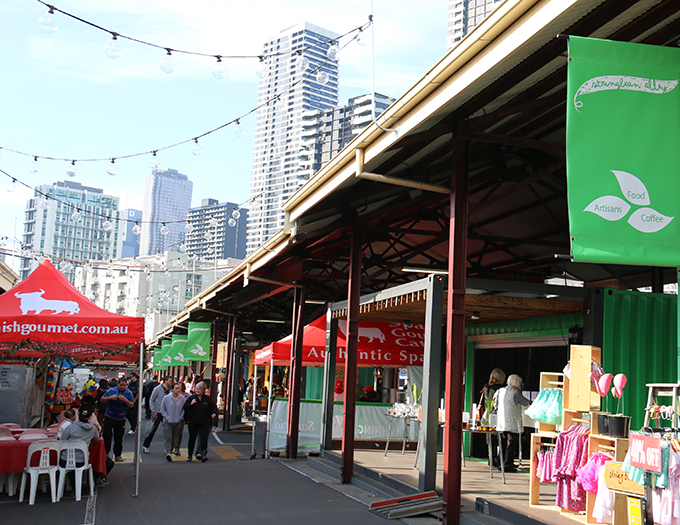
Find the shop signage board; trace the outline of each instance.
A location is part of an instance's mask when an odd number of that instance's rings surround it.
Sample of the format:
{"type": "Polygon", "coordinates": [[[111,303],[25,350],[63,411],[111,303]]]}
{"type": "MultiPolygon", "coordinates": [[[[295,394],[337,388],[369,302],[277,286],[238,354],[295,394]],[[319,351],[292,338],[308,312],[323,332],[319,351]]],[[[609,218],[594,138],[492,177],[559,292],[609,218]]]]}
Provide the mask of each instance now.
{"type": "Polygon", "coordinates": [[[680,50],[676,47],[654,46],[571,36],[569,40],[567,115],[567,181],[571,252],[573,261],[670,267],[680,266],[680,202],[676,197],[677,175],[680,170],[680,50]]]}
{"type": "Polygon", "coordinates": [[[629,450],[631,466],[650,472],[661,473],[661,442],[659,436],[650,436],[635,434],[630,434],[629,450]]]}
{"type": "Polygon", "coordinates": [[[622,469],[623,462],[609,461],[605,463],[605,469],[604,473],[606,486],[610,490],[617,492],[639,496],[644,496],[644,487],[638,483],[631,480],[630,479],[627,472],[622,469]]]}

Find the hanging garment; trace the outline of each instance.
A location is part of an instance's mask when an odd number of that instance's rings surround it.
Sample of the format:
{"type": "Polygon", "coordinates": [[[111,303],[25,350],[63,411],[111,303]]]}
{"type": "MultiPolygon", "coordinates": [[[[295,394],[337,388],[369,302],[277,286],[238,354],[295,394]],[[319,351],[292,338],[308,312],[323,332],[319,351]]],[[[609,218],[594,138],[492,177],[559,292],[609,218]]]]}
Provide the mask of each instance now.
{"type": "Polygon", "coordinates": [[[613,519],[614,496],[614,492],[610,491],[606,486],[605,478],[604,474],[605,466],[601,465],[598,470],[598,483],[597,494],[593,508],[592,517],[599,523],[612,523],[613,519]]]}
{"type": "Polygon", "coordinates": [[[601,452],[597,451],[591,454],[585,465],[577,470],[577,480],[583,487],[585,491],[595,494],[598,492],[599,475],[599,470],[602,465],[608,461],[611,461],[611,457],[601,452]]]}
{"type": "Polygon", "coordinates": [[[547,424],[561,424],[562,420],[562,415],[563,393],[562,389],[556,388],[544,388],[539,393],[539,395],[525,412],[531,418],[539,422],[547,424]]]}
{"type": "Polygon", "coordinates": [[[554,463],[557,486],[556,505],[568,511],[581,512],[585,510],[586,504],[586,493],[581,484],[575,480],[577,469],[585,465],[587,461],[588,438],[589,428],[574,425],[558,435],[554,456],[554,463]]]}
{"type": "Polygon", "coordinates": [[[538,461],[536,474],[539,479],[539,482],[544,483],[555,483],[554,474],[554,449],[551,448],[539,450],[537,453],[537,459],[538,461]]]}

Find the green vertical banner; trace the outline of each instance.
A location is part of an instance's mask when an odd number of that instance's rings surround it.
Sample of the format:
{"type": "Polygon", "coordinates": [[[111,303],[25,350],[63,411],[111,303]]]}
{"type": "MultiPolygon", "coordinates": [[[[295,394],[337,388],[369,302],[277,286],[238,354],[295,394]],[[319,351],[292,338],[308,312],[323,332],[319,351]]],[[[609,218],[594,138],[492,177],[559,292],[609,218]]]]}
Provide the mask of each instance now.
{"type": "Polygon", "coordinates": [[[171,366],[186,366],[188,363],[188,359],[186,356],[186,350],[188,339],[188,335],[184,335],[172,334],[172,346],[170,354],[171,360],[171,366]]]}
{"type": "Polygon", "coordinates": [[[626,43],[570,36],[569,45],[567,112],[567,176],[568,206],[572,257],[575,262],[608,263],[673,267],[680,266],[680,201],[677,196],[680,167],[680,48],[626,43]]]}
{"type": "Polygon", "coordinates": [[[172,341],[165,339],[162,342],[162,346],[161,365],[162,369],[166,369],[167,367],[171,366],[171,358],[170,353],[172,349],[172,341]]]}
{"type": "Polygon", "coordinates": [[[186,354],[188,361],[210,361],[211,337],[211,323],[201,322],[188,322],[188,340],[186,348],[186,354]]]}
{"type": "Polygon", "coordinates": [[[163,370],[165,367],[162,362],[163,358],[163,350],[162,346],[154,349],[153,361],[153,365],[152,370],[163,370]]]}

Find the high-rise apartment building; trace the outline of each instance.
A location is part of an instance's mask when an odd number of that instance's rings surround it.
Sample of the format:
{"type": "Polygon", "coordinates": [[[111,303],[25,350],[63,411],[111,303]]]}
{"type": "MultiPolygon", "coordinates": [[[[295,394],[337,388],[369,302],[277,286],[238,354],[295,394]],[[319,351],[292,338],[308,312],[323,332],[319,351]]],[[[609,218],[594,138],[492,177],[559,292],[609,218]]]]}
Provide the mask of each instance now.
{"type": "MultiPolygon", "coordinates": [[[[369,94],[350,98],[347,105],[324,111],[308,111],[303,114],[302,129],[302,136],[306,143],[306,149],[301,153],[302,163],[309,166],[309,170],[312,175],[328,162],[368,126],[373,120],[373,97],[369,94]]],[[[395,99],[376,93],[375,98],[375,117],[379,115],[393,103],[395,99]]]]}
{"type": "Polygon", "coordinates": [[[121,224],[122,247],[120,256],[124,258],[139,256],[140,236],[134,233],[134,226],[141,223],[143,215],[141,210],[128,209],[123,211],[121,214],[128,222],[121,224]]]}
{"type": "Polygon", "coordinates": [[[246,229],[248,210],[239,208],[237,204],[229,202],[221,203],[215,199],[202,199],[200,207],[189,209],[188,222],[191,226],[186,235],[185,244],[187,249],[186,253],[197,256],[204,260],[225,259],[230,258],[243,259],[246,255],[246,229]]]}
{"type": "Polygon", "coordinates": [[[448,15],[447,49],[451,49],[467,34],[497,7],[501,0],[449,0],[448,15]]]}
{"type": "Polygon", "coordinates": [[[185,223],[192,199],[193,184],[187,176],[173,169],[153,169],[146,179],[143,209],[144,219],[141,225],[140,248],[139,255],[162,253],[168,250],[176,250],[184,238],[185,230],[185,223]]]}
{"type": "MultiPolygon", "coordinates": [[[[70,181],[60,181],[50,185],[41,185],[35,188],[34,198],[27,200],[23,236],[23,248],[34,253],[54,257],[56,263],[70,263],[71,268],[62,269],[67,277],[73,282],[73,268],[79,263],[90,261],[103,261],[118,257],[120,253],[120,228],[124,226],[124,222],[119,221],[119,197],[106,195],[102,189],[85,186],[79,183],[70,181]]],[[[23,280],[38,264],[37,260],[27,257],[21,260],[20,271],[23,280]]]]}
{"type": "Polygon", "coordinates": [[[333,109],[338,104],[338,59],[328,57],[328,49],[338,34],[308,23],[302,23],[281,31],[277,37],[263,45],[263,75],[258,88],[258,104],[260,108],[256,116],[250,187],[250,197],[253,204],[248,214],[247,233],[247,253],[253,251],[283,226],[284,216],[281,206],[313,173],[310,165],[305,162],[304,155],[310,143],[302,134],[304,112],[333,109]]]}

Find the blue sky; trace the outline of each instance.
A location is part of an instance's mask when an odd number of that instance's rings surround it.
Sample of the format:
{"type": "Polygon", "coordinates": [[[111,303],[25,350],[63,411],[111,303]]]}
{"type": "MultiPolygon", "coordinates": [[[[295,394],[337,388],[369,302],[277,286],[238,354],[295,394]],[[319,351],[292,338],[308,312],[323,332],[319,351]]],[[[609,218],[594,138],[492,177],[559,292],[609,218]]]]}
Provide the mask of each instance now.
{"type": "MultiPolygon", "coordinates": [[[[160,70],[162,51],[119,39],[122,55],[117,61],[107,58],[103,49],[111,36],[56,12],[58,31],[51,35],[42,33],[37,21],[47,10],[41,3],[31,0],[2,0],[0,6],[0,146],[34,155],[70,158],[111,158],[157,149],[197,136],[250,111],[256,105],[258,61],[253,59],[225,60],[228,76],[219,82],[210,75],[216,59],[175,55],[176,71],[168,75],[160,70]]],[[[54,0],[53,6],[118,33],[171,48],[221,55],[258,55],[264,43],[285,28],[303,20],[342,34],[367,22],[372,6],[375,20],[375,91],[398,98],[446,53],[447,1],[363,0],[324,1],[262,0],[255,2],[224,0],[119,0],[112,2],[85,0],[54,0]]],[[[157,154],[162,167],[178,169],[194,182],[193,205],[208,197],[239,203],[248,199],[254,116],[243,119],[247,134],[237,139],[231,126],[202,139],[203,155],[193,156],[190,143],[157,154]]],[[[120,173],[113,178],[105,172],[109,162],[77,162],[77,177],[67,178],[68,163],[42,160],[38,174],[27,171],[29,158],[0,149],[0,169],[32,187],[66,179],[101,188],[121,198],[121,206],[141,209],[145,176],[150,172],[148,155],[116,162],[120,173]]],[[[339,53],[341,105],[350,97],[371,91],[370,45],[361,47],[354,43],[339,53]]],[[[11,194],[4,189],[10,179],[0,173],[0,236],[21,239],[25,204],[34,192],[19,185],[11,194]]]]}

